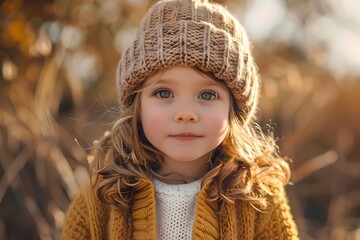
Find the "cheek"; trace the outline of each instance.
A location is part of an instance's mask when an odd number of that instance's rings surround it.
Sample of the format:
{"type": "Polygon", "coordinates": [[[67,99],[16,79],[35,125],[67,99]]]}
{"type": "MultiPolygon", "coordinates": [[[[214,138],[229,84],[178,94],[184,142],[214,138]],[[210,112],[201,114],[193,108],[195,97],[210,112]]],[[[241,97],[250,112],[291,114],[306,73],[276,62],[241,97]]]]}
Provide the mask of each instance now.
{"type": "Polygon", "coordinates": [[[162,126],[163,122],[164,122],[162,118],[158,116],[155,115],[149,116],[150,115],[146,116],[142,119],[142,124],[147,127],[156,130],[156,129],[158,126],[162,126]]]}
{"type": "Polygon", "coordinates": [[[153,108],[142,108],[146,110],[142,111],[141,110],[140,118],[143,129],[146,137],[151,141],[152,138],[159,134],[159,126],[164,126],[165,121],[163,116],[160,112],[153,108]]]}
{"type": "Polygon", "coordinates": [[[229,130],[229,120],[230,104],[230,100],[223,100],[226,102],[224,102],[220,105],[219,105],[214,109],[206,114],[208,116],[208,120],[207,120],[209,132],[211,131],[214,138],[218,138],[219,141],[222,142],[227,134],[229,130]]]}
{"type": "Polygon", "coordinates": [[[164,122],[163,113],[162,115],[160,110],[159,112],[156,108],[146,107],[148,108],[142,108],[145,110],[141,111],[140,118],[143,125],[147,125],[150,126],[155,127],[164,122]]]}
{"type": "Polygon", "coordinates": [[[210,128],[214,135],[218,135],[221,138],[225,137],[225,136],[227,133],[228,129],[228,125],[229,123],[227,118],[221,117],[219,115],[215,116],[214,116],[208,120],[209,128],[210,128]]]}

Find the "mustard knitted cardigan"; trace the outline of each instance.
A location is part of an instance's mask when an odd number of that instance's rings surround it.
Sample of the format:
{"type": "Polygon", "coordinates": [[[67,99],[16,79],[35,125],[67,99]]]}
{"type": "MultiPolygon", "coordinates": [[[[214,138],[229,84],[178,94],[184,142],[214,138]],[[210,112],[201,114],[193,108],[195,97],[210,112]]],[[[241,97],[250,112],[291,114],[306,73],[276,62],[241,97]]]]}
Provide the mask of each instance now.
{"type": "MultiPolygon", "coordinates": [[[[97,199],[90,186],[86,187],[77,194],[69,208],[67,214],[65,226],[61,239],[121,239],[156,240],[156,217],[154,187],[150,180],[143,180],[134,190],[134,196],[130,213],[122,211],[117,207],[104,204],[97,199]]],[[[230,240],[235,239],[242,240],[257,239],[298,239],[297,230],[291,214],[285,193],[283,187],[275,190],[274,195],[269,198],[269,208],[264,212],[257,211],[249,204],[245,202],[239,201],[234,204],[226,204],[224,210],[221,214],[217,214],[216,204],[206,200],[206,190],[209,186],[211,182],[206,182],[199,193],[197,201],[192,238],[193,240],[222,239],[230,240]]]]}

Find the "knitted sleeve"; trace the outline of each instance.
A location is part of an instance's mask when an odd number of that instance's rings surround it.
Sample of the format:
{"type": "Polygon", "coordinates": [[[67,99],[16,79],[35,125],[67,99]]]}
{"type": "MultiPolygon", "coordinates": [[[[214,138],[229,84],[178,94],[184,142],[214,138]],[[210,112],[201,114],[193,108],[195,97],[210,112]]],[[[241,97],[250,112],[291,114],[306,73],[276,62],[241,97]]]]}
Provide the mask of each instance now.
{"type": "Polygon", "coordinates": [[[85,195],[82,191],[76,195],[71,204],[67,212],[66,217],[65,225],[63,230],[62,237],[63,240],[78,239],[90,239],[90,235],[89,222],[88,212],[85,199],[85,195]]]}
{"type": "Polygon", "coordinates": [[[293,219],[290,209],[285,191],[283,187],[274,190],[274,195],[269,198],[269,205],[268,209],[264,212],[258,212],[258,216],[256,221],[255,232],[255,239],[264,239],[295,240],[299,239],[298,236],[297,228],[293,219]]]}

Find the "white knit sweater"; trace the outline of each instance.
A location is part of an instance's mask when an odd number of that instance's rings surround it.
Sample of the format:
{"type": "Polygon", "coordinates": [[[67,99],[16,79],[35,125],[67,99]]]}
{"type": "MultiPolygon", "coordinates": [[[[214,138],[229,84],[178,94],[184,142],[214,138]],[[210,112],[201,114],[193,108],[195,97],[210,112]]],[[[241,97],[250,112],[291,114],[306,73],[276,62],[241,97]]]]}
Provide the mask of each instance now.
{"type": "Polygon", "coordinates": [[[201,180],[186,184],[166,184],[154,178],[155,195],[156,201],[156,212],[157,240],[167,240],[180,239],[191,240],[192,228],[194,220],[195,208],[197,196],[200,190],[201,180]]]}

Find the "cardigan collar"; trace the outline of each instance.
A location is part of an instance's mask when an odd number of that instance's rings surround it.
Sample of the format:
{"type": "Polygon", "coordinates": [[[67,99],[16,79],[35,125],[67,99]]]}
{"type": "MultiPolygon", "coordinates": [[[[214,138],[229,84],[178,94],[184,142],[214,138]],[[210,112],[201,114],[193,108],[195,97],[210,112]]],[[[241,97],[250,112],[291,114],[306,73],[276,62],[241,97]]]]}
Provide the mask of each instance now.
{"type": "MultiPolygon", "coordinates": [[[[156,239],[156,215],[155,194],[153,182],[145,178],[135,187],[133,200],[131,210],[132,208],[131,216],[128,220],[132,219],[132,239],[156,239]]],[[[208,239],[219,239],[219,218],[217,212],[216,202],[210,201],[207,200],[207,191],[212,181],[207,181],[202,187],[198,195],[195,214],[192,237],[193,240],[208,239]]],[[[112,216],[115,218],[119,218],[121,213],[114,208],[112,216]]],[[[119,221],[112,222],[116,225],[119,221]]]]}

